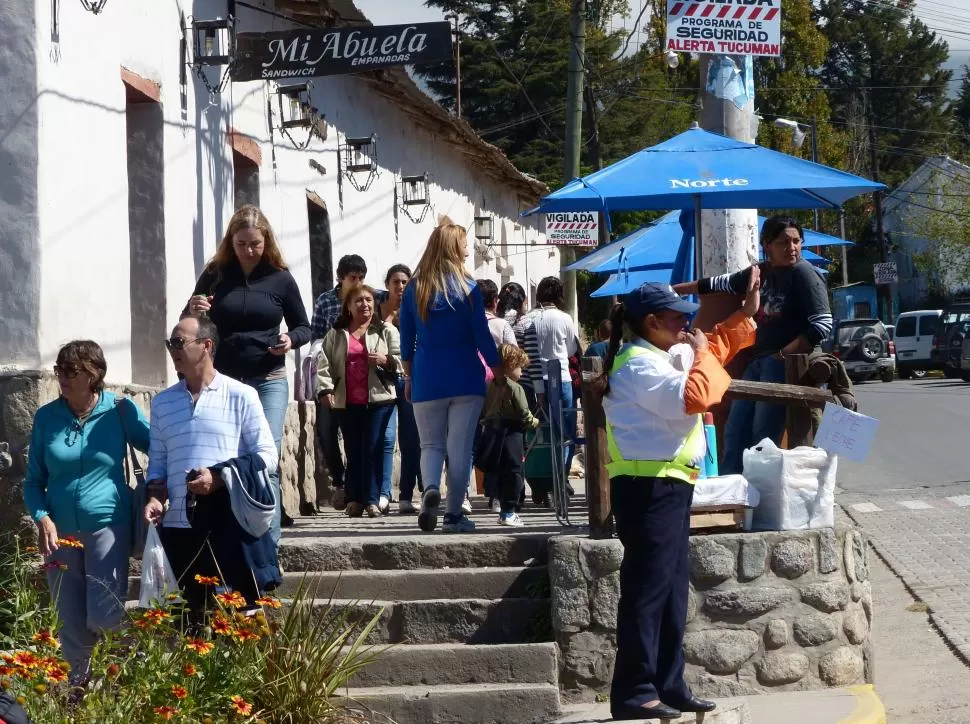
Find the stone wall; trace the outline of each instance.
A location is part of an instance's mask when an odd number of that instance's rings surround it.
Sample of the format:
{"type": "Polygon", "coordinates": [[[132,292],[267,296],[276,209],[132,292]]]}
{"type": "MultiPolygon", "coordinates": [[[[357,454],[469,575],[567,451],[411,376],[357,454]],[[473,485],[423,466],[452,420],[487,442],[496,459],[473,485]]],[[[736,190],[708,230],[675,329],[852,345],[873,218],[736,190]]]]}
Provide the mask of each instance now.
{"type": "MultiPolygon", "coordinates": [[[[686,677],[694,692],[702,696],[736,696],[781,691],[837,687],[873,681],[873,655],[869,640],[872,612],[871,586],[868,580],[867,545],[861,532],[847,526],[819,530],[694,536],[690,542],[690,594],[685,642],[686,677]]],[[[550,570],[553,628],[562,653],[563,668],[560,680],[566,699],[582,702],[609,691],[616,641],[616,620],[622,547],[618,540],[597,541],[573,536],[561,536],[550,539],[550,570]]]]}
{"type": "MultiPolygon", "coordinates": [[[[0,451],[3,443],[7,443],[10,457],[8,465],[0,458],[0,532],[13,531],[32,527],[23,505],[23,481],[34,413],[41,406],[57,398],[59,394],[57,382],[49,372],[17,371],[6,373],[0,372],[0,451]]],[[[315,439],[314,431],[315,403],[291,403],[288,411],[282,448],[281,479],[284,506],[291,515],[298,515],[301,502],[317,502],[316,481],[321,481],[322,493],[326,491],[326,472],[316,469],[315,439]]],[[[148,414],[155,389],[140,386],[107,384],[107,389],[131,398],[148,414]]]]}

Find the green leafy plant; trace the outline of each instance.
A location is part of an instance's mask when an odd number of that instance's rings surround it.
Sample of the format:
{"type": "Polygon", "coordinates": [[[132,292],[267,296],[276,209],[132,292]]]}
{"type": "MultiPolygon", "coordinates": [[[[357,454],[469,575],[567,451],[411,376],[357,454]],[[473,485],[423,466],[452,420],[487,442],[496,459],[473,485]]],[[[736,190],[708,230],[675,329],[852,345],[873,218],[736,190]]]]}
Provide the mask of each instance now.
{"type": "MultiPolygon", "coordinates": [[[[95,648],[91,660],[91,678],[81,697],[68,686],[69,665],[60,657],[56,613],[46,602],[43,564],[35,552],[22,551],[15,545],[0,548],[0,588],[5,592],[0,609],[4,653],[0,654],[0,686],[10,691],[24,705],[34,722],[75,724],[139,724],[166,720],[190,724],[273,722],[296,724],[349,721],[355,719],[337,693],[357,671],[374,660],[380,650],[365,643],[383,615],[383,609],[368,618],[317,598],[319,584],[304,576],[294,596],[285,603],[270,597],[261,597],[256,615],[244,615],[245,599],[229,590],[216,595],[216,608],[206,612],[203,620],[190,623],[180,596],[172,595],[147,610],[129,611],[125,627],[105,635],[95,648]]],[[[206,585],[219,586],[218,579],[199,579],[206,585]]]]}

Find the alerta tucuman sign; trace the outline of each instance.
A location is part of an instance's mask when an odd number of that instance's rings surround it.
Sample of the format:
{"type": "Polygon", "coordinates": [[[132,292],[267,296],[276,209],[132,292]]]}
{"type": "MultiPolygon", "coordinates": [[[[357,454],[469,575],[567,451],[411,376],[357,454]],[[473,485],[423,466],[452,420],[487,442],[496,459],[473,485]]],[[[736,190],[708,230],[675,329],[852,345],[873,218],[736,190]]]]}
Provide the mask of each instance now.
{"type": "Polygon", "coordinates": [[[727,55],[777,56],[781,55],[781,0],[667,0],[667,20],[666,49],[676,52],[684,52],[727,55]]]}
{"type": "Polygon", "coordinates": [[[386,26],[362,26],[282,31],[261,33],[240,33],[237,37],[236,59],[231,70],[231,78],[236,82],[257,80],[320,76],[362,72],[386,67],[434,62],[453,58],[451,26],[447,21],[386,26]]]}

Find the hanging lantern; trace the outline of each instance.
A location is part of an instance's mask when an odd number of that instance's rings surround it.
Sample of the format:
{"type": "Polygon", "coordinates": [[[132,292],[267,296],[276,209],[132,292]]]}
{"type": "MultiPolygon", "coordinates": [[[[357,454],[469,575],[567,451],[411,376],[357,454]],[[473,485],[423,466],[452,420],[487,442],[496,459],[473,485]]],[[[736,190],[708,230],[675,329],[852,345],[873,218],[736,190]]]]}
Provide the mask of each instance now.
{"type": "Polygon", "coordinates": [[[344,142],[346,161],[345,167],[348,172],[355,173],[362,172],[373,173],[377,172],[377,141],[376,136],[372,135],[367,137],[357,138],[346,138],[344,142]]]}
{"type": "Polygon", "coordinates": [[[280,130],[298,148],[304,149],[308,148],[314,135],[319,136],[322,140],[326,140],[327,130],[326,120],[313,105],[311,95],[312,83],[303,83],[278,87],[277,92],[280,116],[280,130]],[[305,140],[298,142],[291,133],[291,129],[303,129],[307,131],[305,140]]]}
{"type": "Polygon", "coordinates": [[[474,218],[474,223],[475,235],[477,239],[482,240],[489,241],[493,239],[493,216],[478,216],[474,218]]]}
{"type": "Polygon", "coordinates": [[[82,7],[86,10],[96,15],[101,13],[107,3],[107,0],[80,0],[82,7]]]}
{"type": "Polygon", "coordinates": [[[229,70],[234,59],[235,45],[234,20],[230,17],[211,20],[192,20],[193,54],[191,63],[195,71],[213,96],[223,90],[229,78],[229,70]],[[212,83],[205,72],[205,67],[219,67],[225,66],[218,83],[212,83]]]}
{"type": "Polygon", "coordinates": [[[427,173],[423,174],[410,176],[402,176],[401,181],[401,203],[406,206],[427,205],[429,202],[429,186],[427,173]]]}

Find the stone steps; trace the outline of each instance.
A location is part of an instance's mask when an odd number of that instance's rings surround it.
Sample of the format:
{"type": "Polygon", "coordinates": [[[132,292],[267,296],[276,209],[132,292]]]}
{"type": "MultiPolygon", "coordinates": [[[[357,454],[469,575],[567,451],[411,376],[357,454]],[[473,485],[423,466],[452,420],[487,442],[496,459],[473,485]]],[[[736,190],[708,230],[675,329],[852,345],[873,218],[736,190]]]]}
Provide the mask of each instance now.
{"type": "Polygon", "coordinates": [[[506,683],[496,684],[417,686],[394,686],[353,689],[342,692],[351,708],[376,712],[383,716],[367,719],[371,721],[391,721],[401,724],[409,722],[428,724],[545,724],[557,720],[560,710],[558,686],[550,684],[523,684],[506,683]]]}
{"type": "MultiPolygon", "coordinates": [[[[337,599],[414,601],[428,599],[450,599],[473,598],[477,599],[526,598],[544,595],[548,588],[546,566],[517,567],[474,568],[462,569],[451,576],[443,575],[440,570],[424,569],[398,570],[355,570],[319,571],[306,573],[284,572],[282,585],[272,595],[283,598],[293,596],[305,578],[310,591],[317,597],[332,597],[337,599]]],[[[132,576],[129,580],[128,599],[138,599],[141,579],[132,576]]]]}
{"type": "Polygon", "coordinates": [[[291,537],[284,535],[279,548],[280,561],[286,571],[297,572],[309,571],[447,569],[544,565],[547,560],[546,544],[550,533],[525,533],[508,535],[496,534],[447,535],[439,534],[352,537],[348,536],[321,537],[317,536],[291,537]]]}
{"type": "Polygon", "coordinates": [[[368,643],[407,644],[422,644],[460,643],[467,644],[511,644],[538,641],[547,630],[549,599],[523,598],[505,598],[501,599],[438,599],[411,601],[316,600],[315,605],[322,608],[332,606],[338,613],[351,608],[350,618],[356,620],[372,618],[382,607],[385,613],[368,638],[368,643]]]}
{"type": "Polygon", "coordinates": [[[421,644],[394,646],[382,651],[376,660],[356,673],[349,684],[352,688],[383,686],[389,681],[398,686],[427,686],[520,683],[556,684],[558,680],[558,647],[552,642],[528,644],[500,644],[478,645],[456,644],[421,644]]]}
{"type": "Polygon", "coordinates": [[[335,601],[318,600],[315,604],[349,611],[358,620],[370,618],[382,607],[385,612],[366,643],[390,647],[378,651],[375,661],[355,674],[347,694],[364,709],[375,713],[368,721],[402,724],[550,724],[560,715],[559,648],[552,640],[547,557],[548,537],[561,531],[552,511],[532,508],[524,512],[525,528],[513,530],[496,525],[496,516],[476,500],[473,516],[479,530],[469,535],[426,534],[417,530],[415,516],[390,515],[380,519],[353,520],[329,511],[310,518],[297,519],[296,526],[284,531],[279,551],[286,581],[279,595],[285,600],[306,571],[315,587],[315,597],[325,599],[334,591],[335,601]]]}

